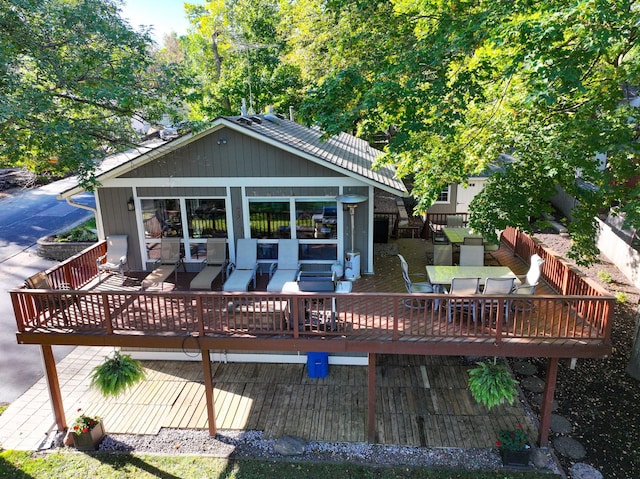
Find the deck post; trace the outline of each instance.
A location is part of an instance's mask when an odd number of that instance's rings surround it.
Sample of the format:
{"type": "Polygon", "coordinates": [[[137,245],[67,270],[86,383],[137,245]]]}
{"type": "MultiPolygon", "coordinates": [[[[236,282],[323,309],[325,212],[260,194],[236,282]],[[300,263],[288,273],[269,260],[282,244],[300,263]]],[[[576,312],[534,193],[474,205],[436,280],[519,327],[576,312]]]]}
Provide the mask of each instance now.
{"type": "Polygon", "coordinates": [[[56,364],[51,345],[46,345],[41,345],[42,356],[44,364],[51,403],[56,425],[58,431],[63,431],[67,429],[67,426],[57,372],[56,364]]]}
{"type": "Polygon", "coordinates": [[[210,356],[210,351],[206,349],[201,350],[203,369],[206,402],[208,422],[208,427],[210,436],[216,435],[217,431],[215,415],[214,389],[210,356]]]}
{"type": "Polygon", "coordinates": [[[374,443],[376,438],[376,432],[375,421],[376,413],[375,409],[376,395],[376,386],[375,382],[376,378],[376,353],[368,353],[368,396],[367,419],[367,441],[370,443],[374,443]]]}
{"type": "Polygon", "coordinates": [[[545,386],[541,406],[538,442],[540,447],[547,447],[549,440],[549,432],[551,420],[552,406],[554,396],[557,377],[559,358],[555,357],[556,358],[548,358],[545,381],[545,386]]]}

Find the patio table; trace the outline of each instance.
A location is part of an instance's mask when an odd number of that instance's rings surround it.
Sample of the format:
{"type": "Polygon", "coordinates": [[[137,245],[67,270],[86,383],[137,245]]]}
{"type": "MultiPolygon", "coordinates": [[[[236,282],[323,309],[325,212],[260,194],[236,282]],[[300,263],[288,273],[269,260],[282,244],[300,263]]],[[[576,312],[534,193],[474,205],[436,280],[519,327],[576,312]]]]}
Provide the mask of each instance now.
{"type": "Polygon", "coordinates": [[[482,238],[481,234],[473,232],[470,228],[458,227],[443,227],[442,230],[445,235],[452,244],[460,244],[464,242],[464,237],[482,238]]]}

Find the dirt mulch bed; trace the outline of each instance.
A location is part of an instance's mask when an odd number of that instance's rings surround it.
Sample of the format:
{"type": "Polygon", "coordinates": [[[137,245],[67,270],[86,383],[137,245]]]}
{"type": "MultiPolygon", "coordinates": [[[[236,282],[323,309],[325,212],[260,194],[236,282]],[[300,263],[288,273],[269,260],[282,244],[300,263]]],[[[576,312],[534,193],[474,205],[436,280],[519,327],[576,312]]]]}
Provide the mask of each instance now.
{"type": "MultiPolygon", "coordinates": [[[[616,304],[612,335],[613,354],[607,359],[578,359],[575,369],[570,369],[568,360],[559,366],[556,394],[558,409],[554,412],[571,421],[574,430],[569,434],[551,434],[550,441],[562,436],[569,436],[581,443],[586,448],[586,457],[577,461],[560,456],[563,467],[567,472],[574,462],[584,462],[600,470],[605,478],[627,479],[640,476],[640,383],[625,373],[630,357],[636,323],[640,293],[615,266],[602,256],[601,262],[579,270],[613,294],[624,291],[627,302],[616,304]],[[605,278],[609,282],[603,282],[600,278],[605,278]]],[[[554,234],[535,234],[542,242],[569,261],[566,254],[570,246],[570,239],[554,234]]],[[[532,360],[538,369],[537,376],[543,378],[545,374],[546,360],[532,360]]],[[[534,394],[527,393],[532,408],[538,413],[534,394]]]]}

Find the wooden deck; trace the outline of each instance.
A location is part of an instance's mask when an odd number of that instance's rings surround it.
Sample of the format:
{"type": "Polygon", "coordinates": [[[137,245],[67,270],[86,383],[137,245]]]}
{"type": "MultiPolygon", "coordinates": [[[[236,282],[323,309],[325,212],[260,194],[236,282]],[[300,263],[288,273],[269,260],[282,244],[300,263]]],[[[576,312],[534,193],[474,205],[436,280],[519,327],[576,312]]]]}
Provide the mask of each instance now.
{"type": "MultiPolygon", "coordinates": [[[[326,378],[308,378],[306,366],[297,364],[228,364],[214,363],[213,367],[215,388],[216,422],[219,430],[261,430],[266,438],[275,438],[291,434],[310,440],[337,442],[366,442],[367,368],[351,366],[331,366],[326,378]]],[[[500,406],[490,412],[473,401],[467,386],[467,370],[472,365],[458,357],[401,356],[379,356],[376,368],[376,443],[434,447],[493,447],[499,430],[513,427],[522,423],[530,430],[524,411],[519,404],[500,406]]],[[[82,399],[81,408],[104,418],[109,433],[156,434],[163,428],[207,429],[206,399],[200,363],[144,361],[148,376],[145,381],[117,399],[105,400],[99,393],[92,391],[82,399]]],[[[67,405],[67,417],[75,417],[77,403],[67,405]]]]}

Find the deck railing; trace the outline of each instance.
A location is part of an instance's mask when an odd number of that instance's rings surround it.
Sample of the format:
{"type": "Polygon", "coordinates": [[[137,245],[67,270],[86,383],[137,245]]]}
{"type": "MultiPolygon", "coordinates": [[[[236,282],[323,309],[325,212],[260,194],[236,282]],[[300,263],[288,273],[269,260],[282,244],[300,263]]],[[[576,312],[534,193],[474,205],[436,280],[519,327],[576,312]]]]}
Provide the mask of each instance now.
{"type": "Polygon", "coordinates": [[[91,288],[97,275],[96,259],[107,250],[104,241],[46,272],[55,288],[70,284],[71,290],[39,290],[23,288],[10,291],[19,333],[74,333],[96,335],[128,334],[166,336],[229,336],[260,337],[266,335],[297,339],[304,337],[343,338],[349,340],[405,341],[466,339],[491,340],[496,343],[509,339],[532,339],[573,341],[577,344],[609,344],[614,298],[527,236],[510,229],[503,233],[503,241],[512,247],[515,253],[527,259],[535,252],[544,257],[543,278],[564,295],[524,296],[513,295],[491,296],[413,295],[393,293],[288,293],[156,292],[131,290],[117,291],[99,291],[91,288]],[[453,303],[464,304],[463,308],[452,308],[453,303]]]}

